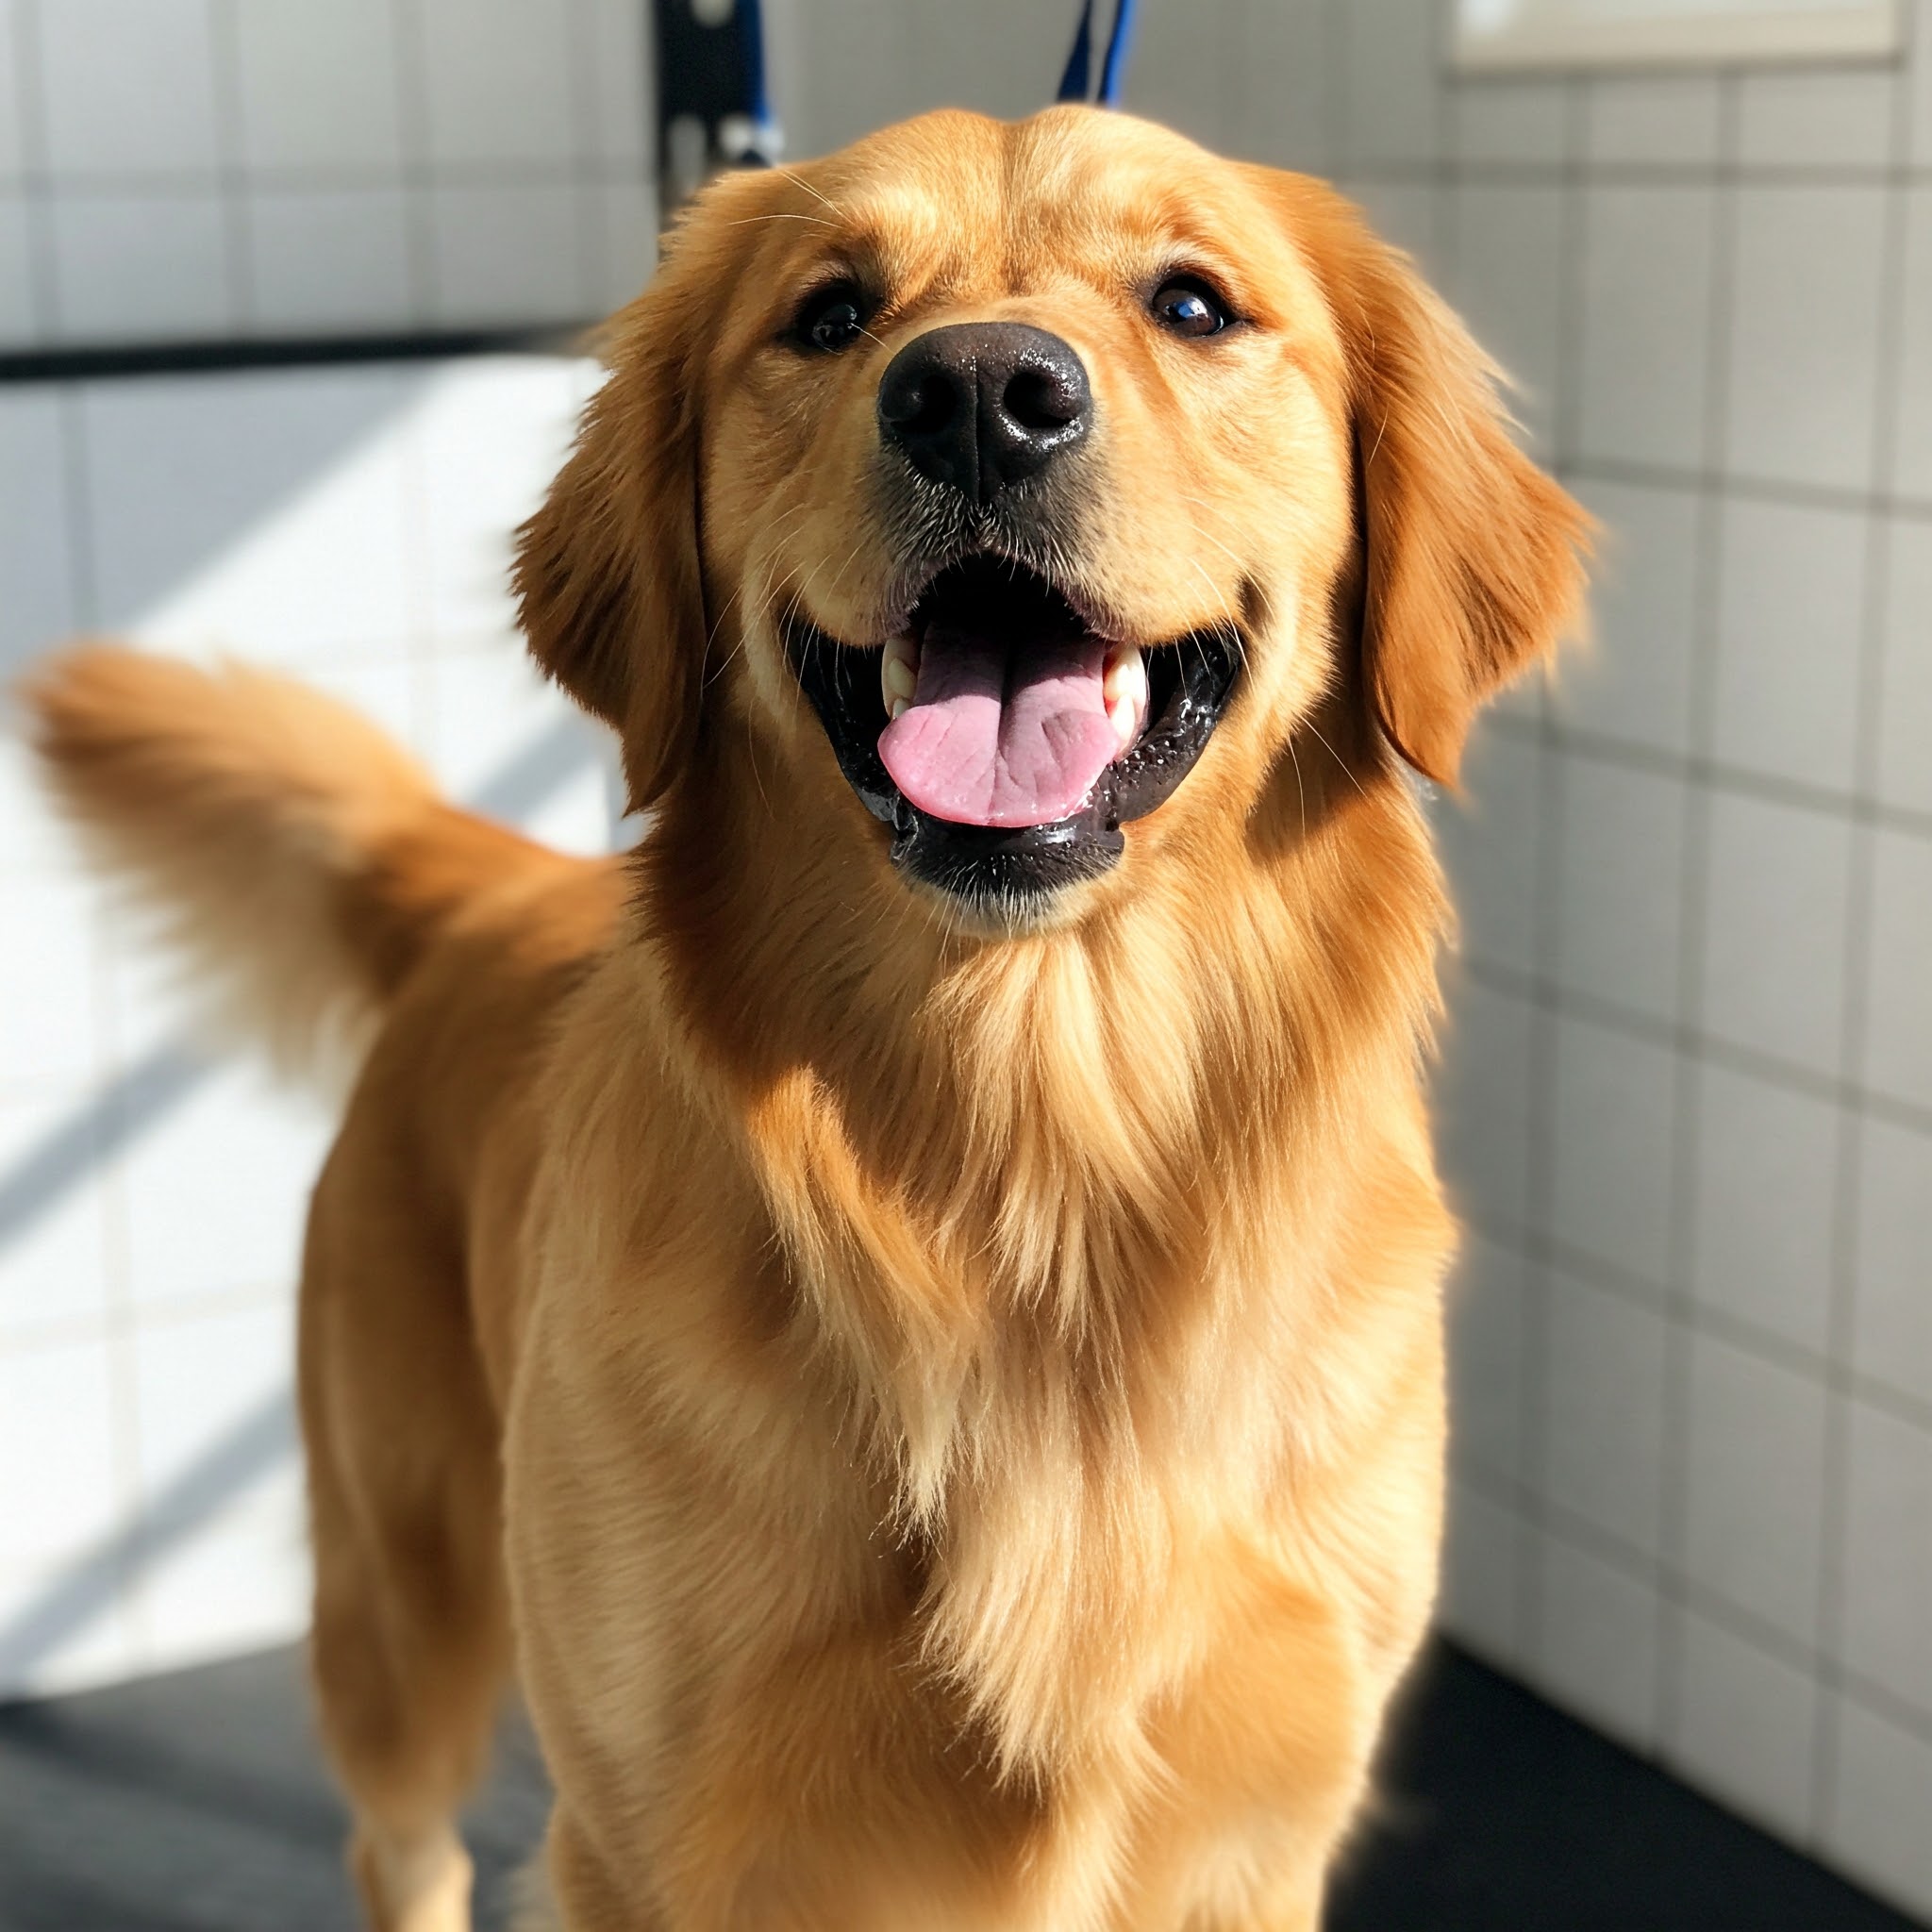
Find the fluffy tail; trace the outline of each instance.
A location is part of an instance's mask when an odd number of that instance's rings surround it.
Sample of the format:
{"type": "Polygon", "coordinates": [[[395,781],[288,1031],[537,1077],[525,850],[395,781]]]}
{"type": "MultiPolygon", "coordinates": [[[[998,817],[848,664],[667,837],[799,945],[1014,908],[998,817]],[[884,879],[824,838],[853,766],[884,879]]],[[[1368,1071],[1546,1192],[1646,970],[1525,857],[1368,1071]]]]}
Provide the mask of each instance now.
{"type": "Polygon", "coordinates": [[[297,682],[235,664],[206,672],[178,661],[105,646],[83,646],[46,661],[21,687],[37,750],[56,795],[99,861],[158,912],[190,965],[193,990],[228,1032],[238,1022],[286,1068],[313,1074],[359,1050],[391,998],[438,936],[461,926],[502,894],[578,863],[442,802],[427,774],[391,740],[349,709],[297,682]]]}

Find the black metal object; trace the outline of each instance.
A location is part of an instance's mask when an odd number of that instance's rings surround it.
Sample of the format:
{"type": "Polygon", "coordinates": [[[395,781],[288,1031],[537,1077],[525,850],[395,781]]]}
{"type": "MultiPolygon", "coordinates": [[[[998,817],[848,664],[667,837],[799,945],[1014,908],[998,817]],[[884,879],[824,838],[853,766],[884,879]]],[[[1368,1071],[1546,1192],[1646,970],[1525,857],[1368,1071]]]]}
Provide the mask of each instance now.
{"type": "Polygon", "coordinates": [[[586,341],[592,323],[574,326],[543,325],[300,337],[243,338],[54,346],[0,353],[0,386],[143,375],[223,373],[245,370],[448,358],[496,354],[581,355],[591,353],[586,341]]]}
{"type": "Polygon", "coordinates": [[[657,58],[660,206],[666,218],[714,172],[725,166],[769,166],[777,159],[778,138],[767,91],[758,0],[653,0],[657,58]]]}

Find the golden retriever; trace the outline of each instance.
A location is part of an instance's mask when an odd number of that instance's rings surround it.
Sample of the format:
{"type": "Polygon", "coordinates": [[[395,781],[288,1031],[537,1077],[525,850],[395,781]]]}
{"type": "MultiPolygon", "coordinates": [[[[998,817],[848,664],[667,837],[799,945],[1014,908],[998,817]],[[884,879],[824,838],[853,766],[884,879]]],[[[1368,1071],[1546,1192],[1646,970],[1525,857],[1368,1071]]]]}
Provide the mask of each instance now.
{"type": "Polygon", "coordinates": [[[453,1932],[468,1924],[469,1868],[453,1827],[514,1669],[557,1786],[540,1909],[570,1932],[1307,1932],[1432,1600],[1443,1467],[1441,1284],[1453,1245],[1421,1097],[1446,903],[1407,766],[1450,782],[1475,707],[1554,644],[1576,613],[1587,519],[1512,443],[1485,358],[1409,265],[1324,185],[1222,158],[1124,115],[1064,107],[1016,125],[936,113],[802,168],[724,177],[695,204],[647,291],[609,325],[608,375],[542,508],[521,532],[515,583],[536,658],[618,734],[642,842],[608,862],[563,858],[442,803],[415,765],[350,714],[281,680],[94,648],[54,661],[32,688],[43,757],[69,808],[276,1037],[360,1012],[375,1029],[306,1237],[299,1366],[316,1562],[313,1664],[325,1740],[354,1807],[353,1868],[382,1932],[453,1932]]]}

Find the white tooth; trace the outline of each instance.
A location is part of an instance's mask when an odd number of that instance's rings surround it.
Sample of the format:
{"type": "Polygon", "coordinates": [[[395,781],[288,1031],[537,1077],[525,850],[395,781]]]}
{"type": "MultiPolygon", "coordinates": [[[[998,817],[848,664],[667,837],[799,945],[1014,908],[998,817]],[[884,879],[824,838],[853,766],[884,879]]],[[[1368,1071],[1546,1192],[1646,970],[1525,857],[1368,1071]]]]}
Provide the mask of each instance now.
{"type": "Polygon", "coordinates": [[[908,708],[916,694],[919,651],[916,640],[903,633],[887,639],[882,655],[881,669],[881,693],[890,718],[895,718],[908,708]]]}
{"type": "Polygon", "coordinates": [[[1103,694],[1108,714],[1121,750],[1125,751],[1137,741],[1144,725],[1149,701],[1149,685],[1143,656],[1138,648],[1130,647],[1110,654],[1104,669],[1103,694]]]}

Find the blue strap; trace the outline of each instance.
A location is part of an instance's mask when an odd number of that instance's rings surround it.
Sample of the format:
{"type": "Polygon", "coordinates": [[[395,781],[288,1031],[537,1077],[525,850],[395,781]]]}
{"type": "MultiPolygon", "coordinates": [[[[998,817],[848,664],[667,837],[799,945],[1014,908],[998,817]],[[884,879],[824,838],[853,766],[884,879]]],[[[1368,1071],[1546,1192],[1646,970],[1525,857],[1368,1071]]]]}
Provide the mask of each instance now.
{"type": "MultiPolygon", "coordinates": [[[[1116,0],[1116,7],[1101,74],[1097,104],[1108,107],[1119,106],[1131,47],[1136,0],[1116,0]]],[[[1082,102],[1088,99],[1091,68],[1092,0],[1083,0],[1082,9],[1069,58],[1056,98],[1061,102],[1082,102]]]]}
{"type": "Polygon", "coordinates": [[[1098,99],[1100,104],[1110,108],[1119,107],[1130,53],[1137,0],[1117,0],[1116,10],[1102,73],[1098,99]]]}
{"type": "Polygon", "coordinates": [[[1060,82],[1057,98],[1060,102],[1083,102],[1087,100],[1090,82],[1092,0],[1083,0],[1083,6],[1072,49],[1060,82]]]}

